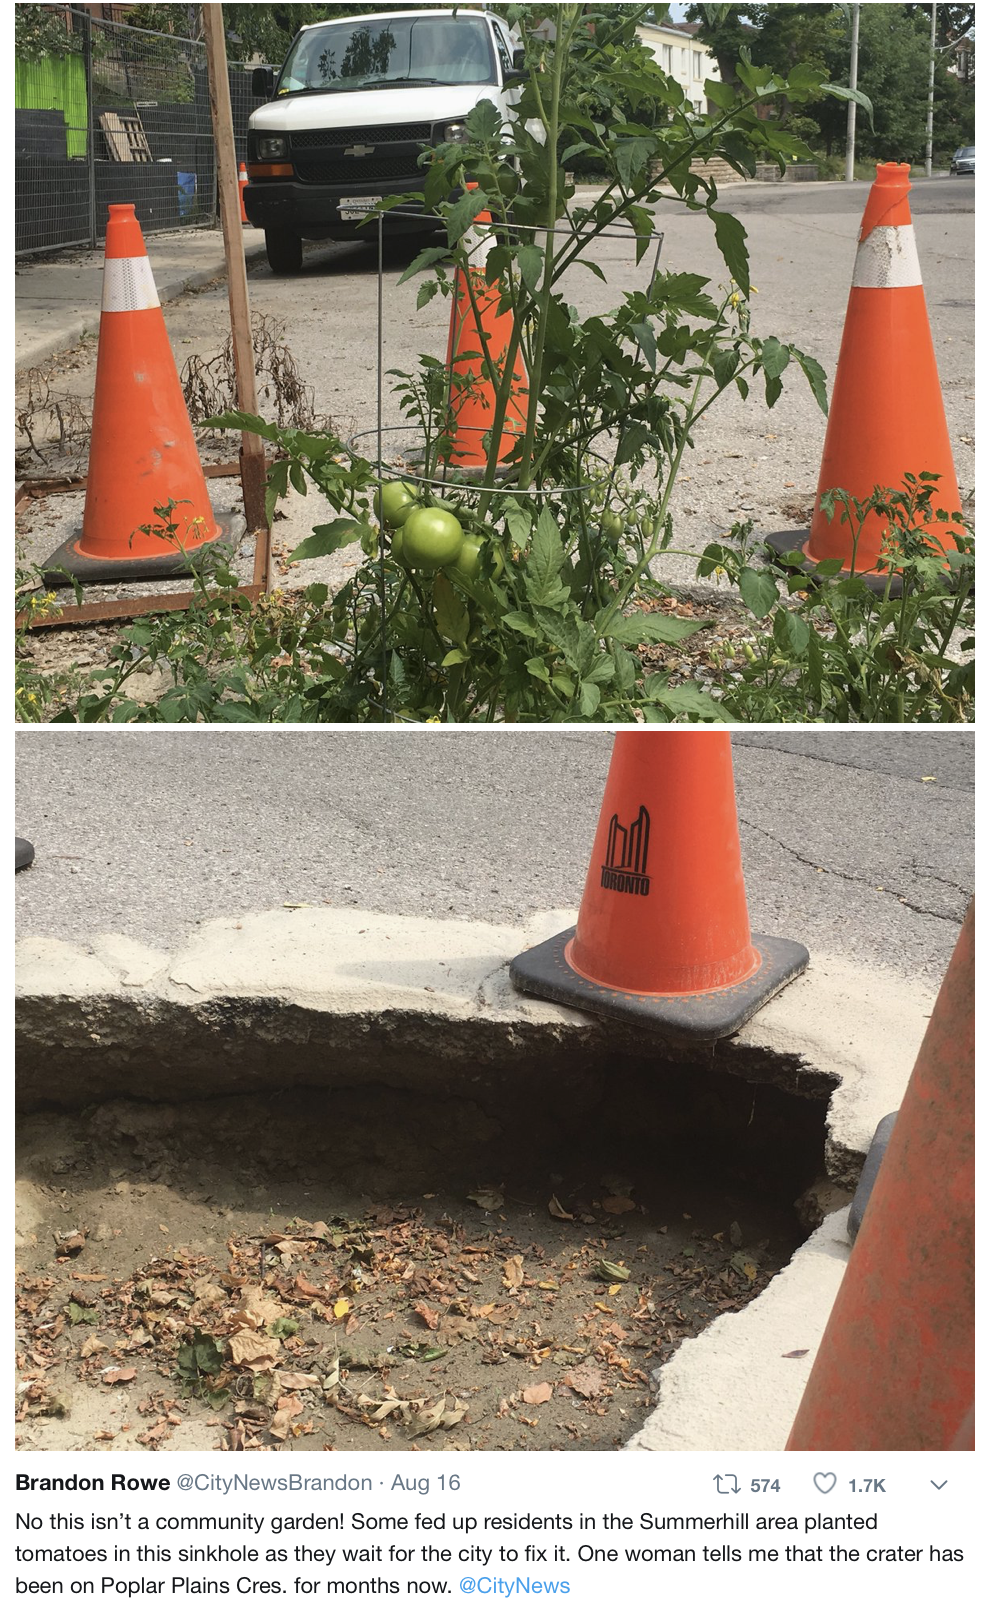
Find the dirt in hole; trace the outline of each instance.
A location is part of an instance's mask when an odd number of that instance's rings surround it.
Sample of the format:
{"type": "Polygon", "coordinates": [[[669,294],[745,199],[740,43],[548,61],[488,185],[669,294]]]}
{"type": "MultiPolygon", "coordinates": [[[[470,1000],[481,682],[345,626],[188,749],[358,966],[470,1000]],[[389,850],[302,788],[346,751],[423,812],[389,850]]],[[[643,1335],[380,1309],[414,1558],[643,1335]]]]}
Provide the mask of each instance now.
{"type": "Polygon", "coordinates": [[[694,1102],[651,1134],[636,1080],[616,1100],[615,1118],[561,1120],[559,1130],[494,1121],[464,1099],[437,1100],[383,1086],[165,1107],[129,1102],[105,1104],[82,1120],[48,1113],[22,1119],[20,1134],[17,1398],[17,1447],[38,1450],[613,1449],[637,1432],[652,1405],[651,1377],[684,1337],[697,1335],[720,1314],[745,1308],[787,1261],[802,1236],[791,1205],[819,1168],[825,1104],[709,1078],[694,1102]]]}

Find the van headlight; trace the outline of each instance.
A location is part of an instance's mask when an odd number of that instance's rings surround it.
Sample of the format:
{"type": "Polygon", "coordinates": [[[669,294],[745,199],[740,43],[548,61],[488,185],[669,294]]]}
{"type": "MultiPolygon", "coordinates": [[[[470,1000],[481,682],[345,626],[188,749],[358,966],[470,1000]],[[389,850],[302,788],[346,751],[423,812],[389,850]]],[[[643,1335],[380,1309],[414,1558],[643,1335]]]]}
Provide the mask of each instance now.
{"type": "Polygon", "coordinates": [[[289,153],[289,138],[283,134],[278,136],[259,136],[257,153],[259,161],[275,161],[288,159],[289,153]]]}
{"type": "Polygon", "coordinates": [[[465,121],[455,121],[443,125],[443,141],[450,142],[466,143],[468,138],[465,121]]]}

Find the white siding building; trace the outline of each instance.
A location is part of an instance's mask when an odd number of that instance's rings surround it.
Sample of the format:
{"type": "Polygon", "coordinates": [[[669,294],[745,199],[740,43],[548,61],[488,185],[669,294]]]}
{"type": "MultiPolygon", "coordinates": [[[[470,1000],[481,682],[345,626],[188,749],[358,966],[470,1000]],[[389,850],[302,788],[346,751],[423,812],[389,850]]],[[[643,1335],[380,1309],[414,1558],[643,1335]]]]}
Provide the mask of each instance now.
{"type": "Polygon", "coordinates": [[[717,60],[696,37],[697,24],[668,22],[659,24],[645,23],[636,28],[640,40],[652,53],[664,71],[679,83],[696,111],[702,113],[708,109],[703,87],[706,79],[718,81],[720,77],[717,60]]]}

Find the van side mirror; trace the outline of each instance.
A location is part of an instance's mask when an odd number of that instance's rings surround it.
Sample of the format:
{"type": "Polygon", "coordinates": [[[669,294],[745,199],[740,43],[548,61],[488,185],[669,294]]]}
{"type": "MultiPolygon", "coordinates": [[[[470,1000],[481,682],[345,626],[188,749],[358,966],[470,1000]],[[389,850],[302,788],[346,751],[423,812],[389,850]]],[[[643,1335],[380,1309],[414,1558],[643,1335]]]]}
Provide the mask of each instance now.
{"type": "Polygon", "coordinates": [[[526,63],[526,52],[525,47],[518,47],[513,51],[512,64],[514,70],[518,72],[524,72],[526,63]]]}
{"type": "Polygon", "coordinates": [[[272,99],[274,89],[274,69],[270,66],[253,68],[251,79],[251,86],[252,94],[258,98],[272,99]]]}

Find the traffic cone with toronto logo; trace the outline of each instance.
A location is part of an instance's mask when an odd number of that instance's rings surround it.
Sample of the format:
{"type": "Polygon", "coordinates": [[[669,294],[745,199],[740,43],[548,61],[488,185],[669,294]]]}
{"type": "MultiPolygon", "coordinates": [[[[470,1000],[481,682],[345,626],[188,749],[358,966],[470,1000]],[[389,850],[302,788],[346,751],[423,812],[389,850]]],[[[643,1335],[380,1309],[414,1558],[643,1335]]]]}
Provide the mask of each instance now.
{"type": "MultiPolygon", "coordinates": [[[[886,582],[887,570],[877,570],[890,520],[871,511],[857,537],[855,525],[843,520],[841,502],[830,519],[822,507],[821,495],[838,488],[865,502],[876,488],[902,490],[906,475],[938,474],[932,509],[952,514],[961,507],[909,204],[909,165],[881,163],[863,215],[832,396],[810,533],[785,532],[770,535],[767,542],[779,554],[801,549],[812,564],[838,558],[844,570],[886,582]]],[[[947,551],[956,551],[952,524],[934,519],[924,529],[947,551]]]]}
{"type": "Polygon", "coordinates": [[[248,225],[249,221],[246,211],[244,195],[248,182],[248,176],[245,162],[241,161],[238,174],[238,185],[241,225],[248,225]]]}
{"type": "Polygon", "coordinates": [[[682,1039],[715,1040],[731,1034],[808,964],[808,951],[797,942],[751,934],[742,869],[729,733],[640,730],[617,733],[577,926],[518,956],[510,964],[510,979],[522,991],[643,1024],[682,1039]]]}
{"type": "MultiPolygon", "coordinates": [[[[488,436],[494,427],[497,389],[503,378],[514,326],[513,310],[499,311],[503,288],[498,280],[490,285],[486,277],[486,260],[493,240],[491,212],[487,208],[480,211],[464,239],[470,261],[467,276],[458,268],[448,336],[447,366],[451,381],[450,410],[450,447],[443,456],[449,465],[474,474],[485,472],[488,458],[488,436]]],[[[513,383],[498,444],[498,466],[504,466],[525,429],[529,400],[528,378],[522,352],[517,350],[513,366],[513,383]]],[[[475,189],[478,182],[468,181],[467,189],[475,189]]]]}
{"type": "Polygon", "coordinates": [[[152,578],[190,572],[181,551],[191,552],[220,538],[226,530],[213,513],[144,241],[133,204],[110,204],[109,211],[90,454],[82,529],[45,563],[46,582],[64,583],[67,572],[81,581],[152,578]],[[168,525],[159,513],[172,501],[173,536],[159,532],[168,525]]]}
{"type": "Polygon", "coordinates": [[[974,911],[970,907],[938,996],[786,1446],[788,1450],[944,1450],[972,1447],[975,1353],[975,1006],[974,911]]]}

